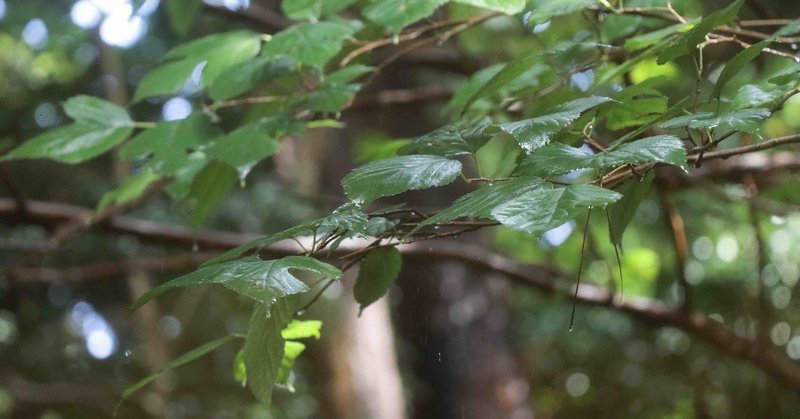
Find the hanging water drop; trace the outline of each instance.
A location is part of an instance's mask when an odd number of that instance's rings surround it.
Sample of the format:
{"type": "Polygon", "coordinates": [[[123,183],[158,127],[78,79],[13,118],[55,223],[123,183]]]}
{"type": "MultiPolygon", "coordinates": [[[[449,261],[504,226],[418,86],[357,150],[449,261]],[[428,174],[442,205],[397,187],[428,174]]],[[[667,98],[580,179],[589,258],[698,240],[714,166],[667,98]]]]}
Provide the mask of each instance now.
{"type": "Polygon", "coordinates": [[[398,34],[394,34],[392,38],[392,42],[394,45],[398,45],[400,41],[399,36],[398,34]]]}

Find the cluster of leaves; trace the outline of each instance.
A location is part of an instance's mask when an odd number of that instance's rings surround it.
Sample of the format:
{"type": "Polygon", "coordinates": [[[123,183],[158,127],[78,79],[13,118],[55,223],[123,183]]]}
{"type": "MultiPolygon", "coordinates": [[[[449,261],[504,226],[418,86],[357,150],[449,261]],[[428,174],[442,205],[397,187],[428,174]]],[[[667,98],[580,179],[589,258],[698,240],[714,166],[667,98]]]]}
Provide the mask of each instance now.
{"type": "MultiPolygon", "coordinates": [[[[592,207],[608,208],[612,240],[616,246],[650,182],[631,182],[613,191],[612,174],[642,175],[631,168],[668,164],[687,170],[687,154],[698,155],[738,132],[758,134],[757,126],[796,89],[800,74],[794,69],[770,79],[772,87],[751,86],[746,100],[729,100],[723,88],[736,74],[780,36],[798,31],[798,24],[790,24],[763,41],[743,50],[721,72],[710,96],[670,104],[655,78],[627,87],[619,82],[636,64],[651,60],[664,64],[688,54],[694,58],[714,28],[733,22],[742,6],[741,0],[707,17],[667,26],[643,27],[622,46],[611,46],[598,39],[575,38],[542,51],[535,49],[478,72],[457,90],[447,108],[458,120],[398,148],[394,156],[357,167],[341,181],[349,202],[328,216],[249,243],[218,256],[194,272],[156,287],[136,301],[135,308],[173,288],[201,284],[219,284],[256,302],[247,333],[217,340],[177,358],[168,368],[179,366],[241,336],[245,345],[235,363],[237,379],[247,383],[259,401],[269,404],[274,383],[289,385],[289,370],[304,346],[295,339],[318,336],[321,323],[294,322],[311,278],[340,279],[342,270],[362,261],[354,295],[363,309],[384,295],[400,271],[401,259],[397,244],[498,224],[536,236],[571,220],[592,207]],[[483,184],[430,217],[404,207],[369,213],[365,209],[381,198],[448,185],[459,179],[483,184]],[[367,236],[378,239],[339,268],[320,260],[321,249],[334,250],[343,239],[367,236]],[[273,260],[260,260],[259,251],[279,241],[312,236],[311,246],[304,254],[273,260]],[[567,88],[570,77],[590,67],[599,74],[591,85],[577,91],[567,88]],[[492,157],[482,151],[497,146],[504,147],[500,170],[485,170],[492,157]],[[613,64],[603,58],[611,49],[629,55],[621,64],[613,64]],[[553,82],[553,101],[530,95],[543,90],[545,81],[553,82]],[[585,59],[576,66],[574,56],[585,59]]],[[[190,224],[199,227],[230,189],[243,182],[254,166],[280,151],[280,138],[301,135],[308,129],[336,126],[335,116],[349,107],[364,78],[377,70],[362,63],[336,66],[336,59],[379,36],[398,37],[408,27],[437,12],[447,0],[373,0],[360,11],[365,20],[345,19],[339,13],[356,7],[353,0],[283,1],[285,15],[298,22],[273,35],[239,31],[207,36],[176,47],[138,84],[133,103],[192,91],[211,103],[180,121],[136,122],[126,109],[98,98],[79,96],[64,102],[64,111],[75,122],[35,137],[3,156],[3,160],[45,158],[71,164],[84,162],[119,147],[119,157],[134,162],[136,172],[99,202],[97,211],[134,200],[159,181],[169,181],[166,191],[175,199],[195,202],[190,224]],[[261,110],[227,133],[219,127],[227,108],[259,104],[261,110]],[[244,96],[256,90],[261,96],[244,96]]],[[[586,9],[599,13],[617,13],[607,2],[589,0],[539,1],[521,16],[525,29],[586,9]]],[[[494,15],[523,13],[526,1],[452,0],[488,10],[494,15]]],[[[185,27],[199,2],[176,1],[166,3],[178,30],[185,27]]],[[[127,390],[126,397],[154,379],[149,377],[127,390]]]]}

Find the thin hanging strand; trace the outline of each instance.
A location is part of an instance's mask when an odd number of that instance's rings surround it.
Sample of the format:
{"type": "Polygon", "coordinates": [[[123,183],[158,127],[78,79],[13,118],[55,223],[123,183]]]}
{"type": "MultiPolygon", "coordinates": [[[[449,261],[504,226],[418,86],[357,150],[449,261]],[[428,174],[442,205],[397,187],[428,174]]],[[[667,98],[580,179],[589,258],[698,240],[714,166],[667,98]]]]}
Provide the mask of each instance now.
{"type": "Polygon", "coordinates": [[[618,247],[613,232],[611,228],[611,223],[610,216],[607,210],[605,210],[607,220],[609,227],[609,231],[610,239],[614,248],[618,269],[620,280],[620,293],[619,300],[621,303],[624,295],[624,282],[622,270],[621,265],[621,260],[619,252],[619,248],[621,245],[621,240],[618,247]]]}
{"type": "Polygon", "coordinates": [[[578,292],[580,286],[580,282],[585,249],[589,232],[589,224],[592,208],[589,208],[587,215],[584,231],[584,235],[581,248],[577,278],[570,321],[569,327],[569,331],[573,330],[574,321],[576,309],[577,302],[578,292]]]}

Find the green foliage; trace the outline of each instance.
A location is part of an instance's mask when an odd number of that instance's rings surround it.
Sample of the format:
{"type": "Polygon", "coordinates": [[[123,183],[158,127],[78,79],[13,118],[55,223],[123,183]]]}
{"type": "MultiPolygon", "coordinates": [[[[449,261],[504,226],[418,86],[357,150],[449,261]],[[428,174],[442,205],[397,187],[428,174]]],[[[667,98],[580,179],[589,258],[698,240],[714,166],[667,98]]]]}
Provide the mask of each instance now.
{"type": "Polygon", "coordinates": [[[650,189],[652,182],[655,177],[654,172],[650,172],[641,179],[631,179],[627,181],[619,188],[618,192],[622,194],[622,199],[607,207],[610,236],[613,245],[621,247],[622,243],[623,234],[633,218],[642,200],[646,195],[650,189]]]}
{"type": "Polygon", "coordinates": [[[280,144],[273,138],[269,137],[270,129],[275,123],[271,120],[262,120],[238,128],[227,135],[214,141],[205,151],[209,156],[236,169],[240,181],[244,181],[247,175],[257,163],[274,154],[280,150],[280,144]]]}
{"type": "Polygon", "coordinates": [[[579,148],[571,147],[561,143],[555,143],[540,149],[536,151],[523,161],[520,167],[520,173],[537,176],[552,176],[564,174],[581,169],[594,169],[598,171],[627,164],[650,162],[658,162],[674,165],[687,170],[686,159],[686,151],[681,141],[676,137],[665,135],[659,135],[638,140],[621,146],[613,150],[592,154],[579,148]]]}
{"type": "MultiPolygon", "coordinates": [[[[294,305],[291,299],[282,298],[270,307],[260,304],[256,304],[248,327],[248,331],[243,350],[243,356],[246,373],[247,384],[256,399],[268,406],[271,402],[273,387],[278,380],[278,375],[284,365],[285,341],[280,332],[290,323],[294,310],[294,305]]],[[[293,347],[290,356],[300,354],[293,347]]],[[[287,368],[290,363],[286,362],[287,368]]]]}
{"type": "Polygon", "coordinates": [[[696,129],[715,129],[719,128],[754,133],[758,133],[760,122],[769,117],[771,113],[768,109],[760,108],[755,108],[751,109],[744,109],[735,111],[717,116],[710,112],[700,112],[671,119],[660,124],[662,128],[669,129],[682,128],[686,127],[696,129]]]}
{"type": "Polygon", "coordinates": [[[410,155],[372,162],[355,169],[342,180],[342,184],[348,197],[356,202],[367,203],[381,197],[396,195],[406,191],[423,189],[446,185],[454,181],[460,173],[462,166],[459,161],[431,155],[410,155]]]}
{"type": "MultiPolygon", "coordinates": [[[[298,144],[307,130],[347,127],[340,113],[350,109],[364,86],[374,89],[384,68],[420,46],[454,38],[465,55],[485,50],[487,56],[464,61],[465,79],[449,100],[435,130],[411,131],[418,138],[389,141],[388,133],[363,143],[363,163],[340,180],[345,197],[336,196],[328,214],[252,241],[216,256],[193,272],[153,288],[134,303],[135,309],[170,289],[216,283],[255,301],[243,348],[234,361],[235,379],[247,384],[258,400],[268,406],[276,383],[292,389],[291,368],[306,346],[297,339],[319,338],[321,321],[296,321],[299,298],[315,286],[307,277],[339,279],[344,268],[361,262],[353,296],[363,310],[385,295],[399,276],[402,260],[397,243],[427,239],[462,225],[472,229],[502,224],[501,234],[516,240],[535,238],[599,206],[606,209],[611,242],[599,244],[600,250],[617,249],[653,184],[655,166],[672,165],[688,172],[688,161],[725,140],[733,147],[768,130],[779,131],[786,123],[773,115],[797,92],[800,74],[797,66],[770,69],[768,83],[742,84],[737,76],[784,37],[800,31],[800,21],[794,21],[735,54],[720,67],[704,64],[703,48],[725,40],[745,1],[739,0],[702,18],[685,18],[664,7],[626,9],[622,1],[586,0],[282,0],[282,13],[295,22],[271,35],[241,30],[203,36],[173,48],[139,81],[130,110],[90,96],[76,96],[64,102],[63,111],[73,122],[38,135],[6,153],[1,160],[49,159],[68,164],[81,163],[118,148],[117,157],[128,161],[135,169],[102,197],[96,209],[132,202],[158,182],[172,198],[193,203],[189,224],[196,229],[250,173],[271,169],[262,163],[281,151],[281,140],[292,135],[298,144]],[[407,192],[442,187],[463,179],[450,206],[419,212],[413,204],[385,208],[373,201],[407,192]],[[187,95],[198,110],[180,121],[134,122],[130,115],[155,115],[152,97],[187,95]],[[371,238],[380,246],[370,251],[349,253],[339,268],[319,260],[349,238],[371,238]],[[306,246],[302,254],[261,261],[259,252],[281,241],[294,239],[306,246]],[[521,32],[511,18],[477,27],[474,38],[458,35],[494,14],[516,15],[526,9],[521,32]],[[688,54],[693,58],[688,71],[675,61],[688,54]],[[518,33],[500,49],[495,44],[515,29],[518,33]],[[606,179],[630,173],[629,180],[606,183],[606,179]],[[702,72],[709,67],[720,69],[716,78],[702,72]],[[589,30],[572,28],[579,16],[589,30]],[[353,63],[344,67],[340,57],[349,53],[353,63]],[[394,55],[373,54],[386,46],[394,55]],[[388,55],[373,67],[363,64],[388,55]],[[473,7],[442,7],[449,2],[473,7]],[[633,172],[635,164],[647,173],[633,172]]],[[[621,266],[634,294],[651,296],[659,290],[661,254],[636,245],[627,252],[621,266]]],[[[166,13],[175,32],[188,35],[203,2],[198,0],[166,1],[166,13]]],[[[235,335],[212,341],[175,359],[163,370],[141,380],[122,393],[125,399],[166,371],[197,359],[239,336],[235,335]]],[[[456,78],[401,73],[404,83],[427,82],[454,85],[456,78]]],[[[400,121],[418,128],[432,121],[400,121]]],[[[565,253],[574,261],[577,246],[565,253]]],[[[376,93],[377,102],[394,97],[376,93]]],[[[544,251],[533,243],[526,250],[544,251]]]]}
{"type": "Polygon", "coordinates": [[[122,400],[120,403],[158,378],[165,373],[179,367],[189,363],[212,352],[227,343],[242,337],[237,335],[229,335],[204,344],[181,355],[172,360],[167,366],[157,372],[146,377],[138,381],[134,384],[128,387],[123,391],[121,396],[122,400]]]}
{"type": "Polygon", "coordinates": [[[398,33],[402,29],[411,24],[429,16],[438,8],[448,0],[372,0],[368,6],[362,11],[365,17],[375,22],[384,26],[394,33],[398,33]]]}
{"type": "Polygon", "coordinates": [[[516,196],[491,210],[491,216],[507,227],[536,235],[540,235],[546,231],[558,227],[573,218],[584,209],[596,206],[603,207],[618,200],[623,196],[616,192],[591,185],[572,185],[562,188],[539,188],[516,196]]]}
{"type": "Polygon", "coordinates": [[[402,258],[399,251],[393,247],[375,249],[369,252],[361,264],[354,289],[354,295],[355,299],[360,305],[360,314],[367,307],[385,295],[400,273],[402,258]]]}
{"type": "Polygon", "coordinates": [[[294,391],[290,378],[290,373],[294,365],[297,358],[304,352],[306,345],[300,342],[293,341],[297,339],[312,338],[319,339],[322,322],[313,320],[305,321],[292,320],[281,332],[281,337],[286,340],[279,370],[276,378],[276,382],[287,386],[290,391],[294,391]]]}
{"type": "Polygon", "coordinates": [[[152,184],[161,179],[161,177],[149,170],[146,170],[141,173],[126,179],[120,187],[112,191],[105,193],[102,198],[97,207],[97,212],[100,212],[108,206],[114,204],[123,204],[132,201],[141,195],[152,184]]]}
{"type": "MultiPolygon", "coordinates": [[[[139,101],[146,98],[174,94],[181,91],[195,70],[202,65],[200,80],[201,87],[207,87],[212,85],[217,77],[226,71],[250,60],[258,54],[261,46],[261,38],[259,34],[243,31],[236,31],[227,33],[207,36],[177,47],[168,52],[164,57],[162,65],[149,73],[141,80],[136,90],[134,101],[139,101]]],[[[223,84],[229,80],[222,80],[223,84]]]]}
{"type": "Polygon", "coordinates": [[[483,119],[474,126],[467,128],[462,128],[455,124],[450,124],[429,133],[417,139],[404,149],[405,151],[423,154],[428,154],[446,157],[454,157],[462,155],[474,154],[488,142],[497,130],[488,119],[483,119]]]}
{"type": "Polygon", "coordinates": [[[24,143],[4,156],[2,160],[45,158],[71,164],[80,163],[98,156],[106,152],[127,138],[133,132],[133,123],[124,109],[118,106],[106,101],[86,96],[77,96],[64,103],[64,112],[74,119],[74,123],[42,134],[24,143]]]}
{"type": "Polygon", "coordinates": [[[481,8],[500,12],[511,15],[521,12],[525,8],[526,0],[453,0],[453,2],[466,4],[481,8]]]}
{"type": "Polygon", "coordinates": [[[166,9],[172,26],[175,31],[181,35],[186,34],[195,19],[195,18],[202,8],[203,4],[203,0],[171,0],[166,3],[166,9]]]}
{"type": "Polygon", "coordinates": [[[556,109],[554,113],[533,118],[499,125],[500,129],[513,136],[524,150],[529,153],[548,144],[553,136],[565,128],[579,117],[582,112],[611,100],[605,97],[597,97],[593,96],[574,100],[563,105],[556,109]]]}
{"type": "Polygon", "coordinates": [[[300,20],[310,20],[314,21],[319,19],[320,17],[335,14],[345,9],[357,0],[283,0],[281,3],[281,8],[284,14],[291,19],[300,20]]]}
{"type": "Polygon", "coordinates": [[[285,297],[306,292],[309,288],[302,281],[292,274],[292,270],[308,272],[330,278],[337,279],[341,277],[341,271],[330,265],[305,256],[289,256],[276,260],[260,260],[254,257],[206,266],[201,268],[194,272],[172,280],[152,289],[140,297],[133,305],[135,310],[149,301],[174,288],[204,284],[220,284],[242,295],[260,302],[268,311],[271,306],[285,297]]]}
{"type": "Polygon", "coordinates": [[[237,173],[235,169],[227,164],[216,161],[212,161],[200,170],[194,177],[187,196],[194,201],[194,208],[190,218],[190,223],[195,227],[200,225],[217,206],[236,183],[237,177],[237,173]]]}
{"type": "Polygon", "coordinates": [[[744,0],[736,0],[727,7],[712,13],[693,26],[690,30],[682,34],[670,44],[668,48],[659,54],[658,59],[659,64],[665,63],[687,54],[694,54],[696,48],[714,28],[732,22],[738,14],[744,0]]]}
{"type": "Polygon", "coordinates": [[[355,30],[355,26],[337,22],[321,22],[317,23],[304,23],[295,25],[273,36],[264,49],[264,55],[270,57],[285,55],[290,57],[300,63],[320,68],[339,52],[343,43],[355,30]]]}
{"type": "Polygon", "coordinates": [[[478,100],[491,96],[507,85],[514,81],[527,72],[542,58],[542,54],[536,52],[532,52],[521,55],[515,58],[506,64],[498,71],[494,69],[479,74],[474,77],[466,91],[460,94],[466,97],[467,91],[472,93],[465,101],[459,98],[459,102],[464,101],[463,106],[458,106],[456,102],[452,104],[453,108],[460,109],[463,111],[469,110],[470,106],[478,100]],[[489,78],[484,82],[483,80],[489,78]]]}
{"type": "Polygon", "coordinates": [[[547,183],[537,177],[517,177],[506,181],[485,185],[480,188],[457,199],[452,205],[420,223],[419,227],[452,220],[463,217],[489,217],[495,208],[514,199],[517,195],[523,195],[534,190],[543,189],[547,183]]]}
{"type": "Polygon", "coordinates": [[[209,88],[209,96],[217,102],[224,101],[248,92],[260,84],[265,84],[279,79],[294,72],[297,66],[296,62],[288,57],[282,56],[275,57],[257,57],[242,64],[223,71],[209,88]]]}
{"type": "Polygon", "coordinates": [[[204,114],[193,114],[188,117],[179,121],[159,122],[153,127],[145,130],[133,138],[121,149],[120,157],[130,160],[147,159],[147,166],[157,172],[172,175],[184,166],[187,152],[199,147],[208,142],[220,131],[212,125],[210,119],[204,114]]]}
{"type": "Polygon", "coordinates": [[[555,17],[566,15],[583,9],[599,2],[598,0],[542,0],[532,2],[534,5],[530,11],[525,14],[524,21],[526,27],[531,29],[536,25],[550,20],[555,17]]]}

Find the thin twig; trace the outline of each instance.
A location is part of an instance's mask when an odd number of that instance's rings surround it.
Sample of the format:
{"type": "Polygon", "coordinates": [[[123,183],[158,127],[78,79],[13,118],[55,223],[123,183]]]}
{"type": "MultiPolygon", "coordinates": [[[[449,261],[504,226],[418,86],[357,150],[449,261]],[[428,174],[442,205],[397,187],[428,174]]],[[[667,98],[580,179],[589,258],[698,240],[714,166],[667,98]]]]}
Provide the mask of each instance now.
{"type": "Polygon", "coordinates": [[[568,331],[572,331],[573,330],[576,307],[578,299],[578,294],[580,287],[581,274],[585,256],[584,254],[588,237],[590,233],[589,226],[590,219],[592,208],[589,207],[584,228],[584,234],[579,259],[579,263],[575,288],[573,299],[573,303],[568,331]]]}

